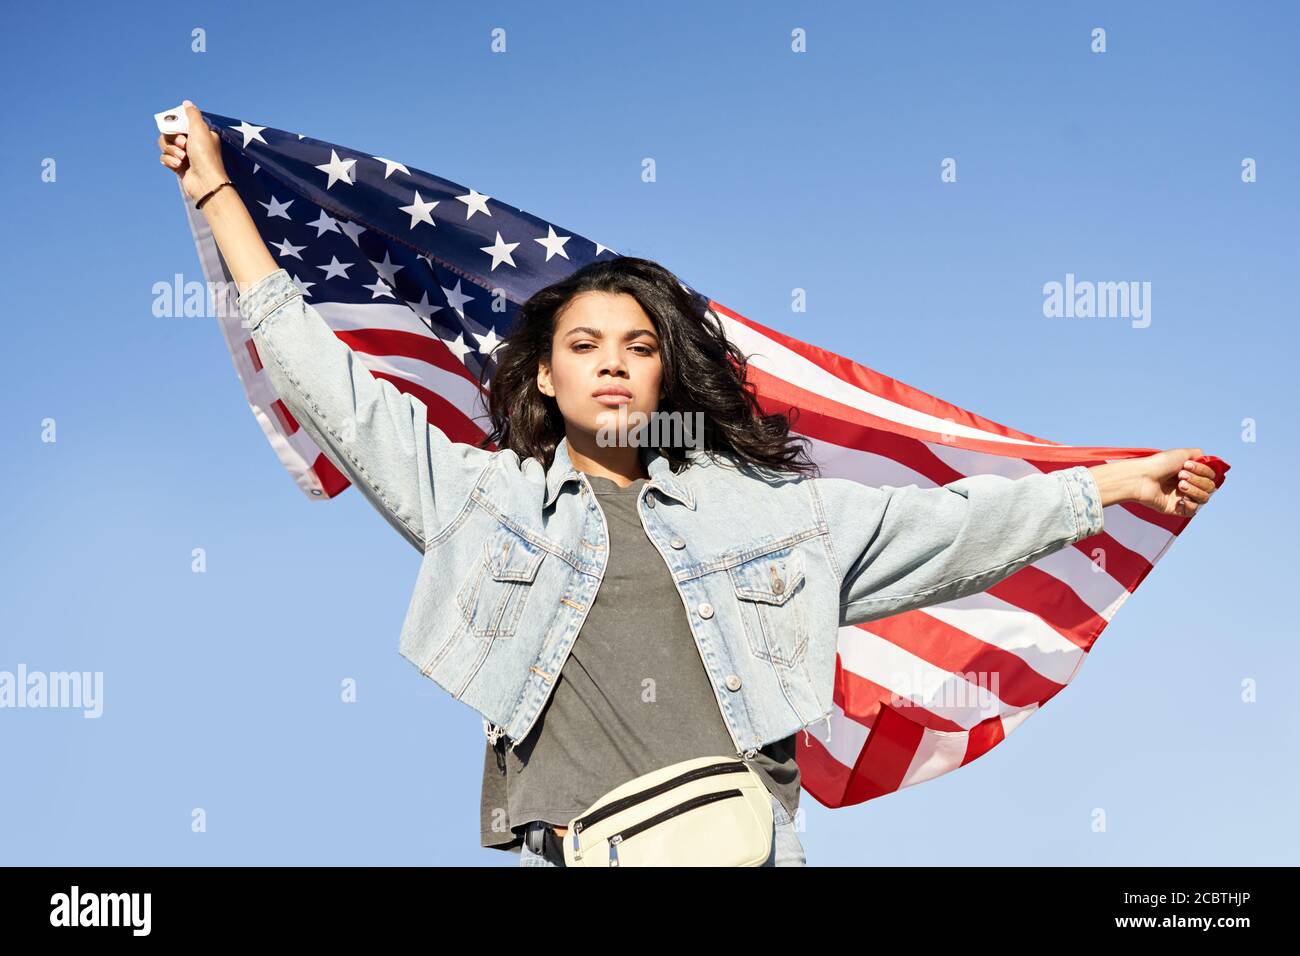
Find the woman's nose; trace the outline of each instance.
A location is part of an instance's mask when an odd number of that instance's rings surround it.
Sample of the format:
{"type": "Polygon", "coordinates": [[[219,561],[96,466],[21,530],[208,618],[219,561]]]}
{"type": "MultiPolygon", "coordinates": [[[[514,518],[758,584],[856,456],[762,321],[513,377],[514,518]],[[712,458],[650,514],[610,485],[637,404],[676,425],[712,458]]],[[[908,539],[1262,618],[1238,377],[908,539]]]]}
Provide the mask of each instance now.
{"type": "Polygon", "coordinates": [[[602,355],[599,367],[599,372],[608,372],[612,374],[620,374],[626,376],[627,372],[627,368],[621,352],[616,351],[608,354],[602,355]]]}

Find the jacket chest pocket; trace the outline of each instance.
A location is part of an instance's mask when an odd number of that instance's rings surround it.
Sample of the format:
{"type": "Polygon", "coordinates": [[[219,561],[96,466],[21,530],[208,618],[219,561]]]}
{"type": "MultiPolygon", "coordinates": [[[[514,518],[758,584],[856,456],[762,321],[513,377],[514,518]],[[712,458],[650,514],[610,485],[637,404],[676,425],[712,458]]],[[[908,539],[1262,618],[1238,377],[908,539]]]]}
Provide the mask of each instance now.
{"type": "Polygon", "coordinates": [[[480,560],[475,563],[457,593],[457,602],[463,618],[478,638],[508,638],[515,633],[545,554],[544,549],[503,525],[488,537],[483,546],[480,560]]]}
{"type": "Polygon", "coordinates": [[[803,558],[800,552],[791,548],[764,555],[733,567],[729,571],[751,652],[757,657],[781,667],[797,667],[806,655],[808,640],[803,558]]]}

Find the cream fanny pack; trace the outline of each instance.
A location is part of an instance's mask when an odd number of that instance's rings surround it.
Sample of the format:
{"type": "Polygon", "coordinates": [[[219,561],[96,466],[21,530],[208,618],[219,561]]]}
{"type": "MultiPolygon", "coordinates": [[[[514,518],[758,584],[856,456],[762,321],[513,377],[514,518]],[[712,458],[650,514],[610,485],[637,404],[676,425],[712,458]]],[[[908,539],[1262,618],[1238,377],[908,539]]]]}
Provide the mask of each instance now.
{"type": "Polygon", "coordinates": [[[570,821],[562,841],[566,866],[761,866],[771,854],[773,835],[772,796],[759,776],[739,757],[705,756],[675,763],[634,778],[610,791],[570,821]]]}

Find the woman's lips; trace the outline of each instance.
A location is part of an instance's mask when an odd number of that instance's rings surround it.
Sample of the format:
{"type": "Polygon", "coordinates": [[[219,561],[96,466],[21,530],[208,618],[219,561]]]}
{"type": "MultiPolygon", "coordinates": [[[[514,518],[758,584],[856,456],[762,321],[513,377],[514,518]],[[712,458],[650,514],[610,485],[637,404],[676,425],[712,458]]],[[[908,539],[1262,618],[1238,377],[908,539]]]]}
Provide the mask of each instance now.
{"type": "Polygon", "coordinates": [[[613,407],[631,403],[632,399],[630,396],[620,394],[607,393],[595,396],[595,400],[605,405],[613,407]]]}

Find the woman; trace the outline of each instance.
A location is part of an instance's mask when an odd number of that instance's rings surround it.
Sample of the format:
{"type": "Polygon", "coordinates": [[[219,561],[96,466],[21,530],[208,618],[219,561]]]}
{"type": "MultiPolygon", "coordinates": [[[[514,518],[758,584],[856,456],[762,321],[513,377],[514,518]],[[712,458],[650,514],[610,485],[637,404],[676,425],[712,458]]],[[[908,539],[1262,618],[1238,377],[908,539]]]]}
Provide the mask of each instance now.
{"type": "Polygon", "coordinates": [[[489,396],[494,450],[452,442],[427,420],[427,406],[360,365],[272,257],[222,166],[218,138],[186,100],[191,135],[160,135],[161,158],[202,210],[241,293],[239,303],[267,376],[301,427],[424,558],[402,633],[401,652],[427,676],[482,715],[488,735],[483,791],[483,844],[520,849],[522,865],[563,865],[558,846],[567,822],[618,784],[684,759],[733,753],[744,759],[771,792],[775,836],[769,866],[805,862],[793,825],[799,792],[794,742],[800,729],[829,718],[838,628],[977,593],[1046,555],[1102,531],[1104,505],[1133,500],[1166,514],[1192,515],[1214,491],[1213,472],[1192,448],[1020,478],[976,475],[939,488],[871,488],[849,480],[819,477],[784,416],[763,414],[745,383],[745,359],[697,298],[659,264],[626,256],[591,264],[529,298],[499,351],[489,396]],[[648,433],[617,428],[650,420],[648,433]]]}

